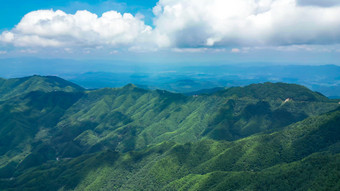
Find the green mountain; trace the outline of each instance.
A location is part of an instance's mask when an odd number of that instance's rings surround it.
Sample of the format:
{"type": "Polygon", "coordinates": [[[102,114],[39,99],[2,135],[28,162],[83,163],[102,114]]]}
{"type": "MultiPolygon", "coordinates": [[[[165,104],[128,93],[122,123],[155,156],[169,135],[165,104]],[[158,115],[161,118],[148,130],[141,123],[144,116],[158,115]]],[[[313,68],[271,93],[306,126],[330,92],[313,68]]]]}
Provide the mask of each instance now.
{"type": "Polygon", "coordinates": [[[7,99],[33,91],[41,91],[45,92],[58,91],[72,92],[77,91],[81,91],[85,90],[81,87],[73,83],[54,76],[41,76],[35,75],[35,76],[20,78],[15,78],[6,80],[4,79],[0,79],[0,101],[3,101],[7,99]]]}
{"type": "Polygon", "coordinates": [[[17,85],[1,97],[4,101],[0,102],[0,190],[309,190],[339,190],[340,168],[340,108],[337,102],[299,85],[279,83],[254,84],[249,86],[224,89],[214,93],[189,96],[160,90],[145,90],[129,84],[121,88],[108,88],[86,91],[76,85],[55,77],[34,76],[22,79],[14,79],[30,86],[17,85]]]}
{"type": "Polygon", "coordinates": [[[319,92],[314,92],[303,86],[294,84],[278,83],[273,83],[268,82],[260,84],[252,84],[248,86],[244,87],[236,87],[230,88],[225,91],[220,92],[221,95],[225,96],[248,97],[256,98],[262,100],[274,100],[279,99],[284,100],[288,98],[297,101],[326,101],[329,99],[319,92]]]}
{"type": "Polygon", "coordinates": [[[19,189],[28,188],[32,190],[67,190],[71,189],[80,190],[166,190],[222,190],[226,188],[237,190],[337,190],[339,186],[339,170],[340,110],[338,110],[319,116],[309,118],[303,121],[289,126],[277,132],[263,135],[256,135],[233,142],[205,140],[194,143],[178,144],[171,142],[167,142],[149,147],[143,150],[124,153],[108,150],[92,154],[85,155],[72,159],[68,158],[57,161],[50,161],[43,165],[26,170],[22,174],[7,183],[19,189]]]}

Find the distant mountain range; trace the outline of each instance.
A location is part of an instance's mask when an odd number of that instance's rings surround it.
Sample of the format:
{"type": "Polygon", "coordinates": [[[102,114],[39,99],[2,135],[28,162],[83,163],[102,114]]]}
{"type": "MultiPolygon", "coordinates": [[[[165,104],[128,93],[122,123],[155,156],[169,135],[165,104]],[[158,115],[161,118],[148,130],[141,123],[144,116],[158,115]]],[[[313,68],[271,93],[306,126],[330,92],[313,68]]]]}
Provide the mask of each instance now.
{"type": "MultiPolygon", "coordinates": [[[[296,84],[266,82],[239,87],[219,88],[182,94],[154,88],[146,89],[130,84],[117,88],[106,88],[90,90],[58,77],[48,76],[31,76],[22,78],[8,79],[0,79],[0,190],[47,190],[51,191],[82,190],[313,190],[340,190],[340,100],[330,99],[322,94],[296,84]]],[[[190,82],[185,80],[180,82],[177,89],[190,82]]]]}
{"type": "Polygon", "coordinates": [[[334,65],[322,65],[318,66],[302,65],[278,65],[274,63],[225,63],[221,64],[213,63],[204,63],[190,64],[186,63],[178,64],[168,64],[134,63],[123,61],[115,61],[93,60],[85,61],[61,59],[14,58],[8,59],[0,59],[0,76],[6,78],[11,78],[22,77],[37,74],[58,76],[75,83],[85,88],[94,89],[109,87],[121,87],[129,83],[132,83],[145,89],[162,89],[173,92],[180,93],[188,93],[206,89],[223,87],[244,86],[255,83],[274,82],[272,83],[280,82],[291,83],[303,85],[314,91],[318,91],[330,98],[340,98],[340,66],[334,65]]]}
{"type": "Polygon", "coordinates": [[[155,69],[151,71],[140,70],[128,72],[120,72],[119,68],[114,72],[88,72],[79,74],[65,75],[60,75],[67,79],[80,85],[87,88],[120,87],[128,83],[133,83],[143,88],[156,89],[163,89],[174,92],[181,93],[187,93],[218,87],[246,86],[255,83],[274,82],[280,82],[300,84],[305,86],[315,91],[320,92],[329,97],[334,98],[340,98],[340,67],[334,65],[312,66],[250,66],[224,65],[225,66],[178,67],[155,69]]]}

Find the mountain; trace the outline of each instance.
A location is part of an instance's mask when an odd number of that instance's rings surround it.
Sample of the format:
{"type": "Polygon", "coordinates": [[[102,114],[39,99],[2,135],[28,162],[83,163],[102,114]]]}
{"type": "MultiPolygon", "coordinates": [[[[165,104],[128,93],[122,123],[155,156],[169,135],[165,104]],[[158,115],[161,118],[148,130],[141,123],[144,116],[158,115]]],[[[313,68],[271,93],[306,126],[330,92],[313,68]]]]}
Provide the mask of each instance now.
{"type": "MultiPolygon", "coordinates": [[[[233,190],[335,190],[339,188],[340,111],[338,102],[299,85],[282,83],[271,83],[253,84],[248,86],[227,88],[211,93],[190,96],[161,90],[147,90],[129,84],[121,88],[106,88],[94,90],[85,90],[74,84],[55,77],[34,76],[21,79],[13,79],[21,82],[1,97],[4,101],[0,102],[0,190],[7,190],[191,190],[223,190],[227,188],[233,190]]],[[[2,81],[7,84],[11,79],[2,81]]]]}
{"type": "Polygon", "coordinates": [[[273,100],[278,99],[282,100],[289,99],[297,101],[326,101],[329,99],[319,92],[314,92],[303,86],[294,84],[280,83],[273,83],[268,82],[260,84],[252,84],[248,86],[244,87],[236,87],[230,88],[225,91],[219,92],[224,96],[250,97],[262,100],[273,100]]]}
{"type": "Polygon", "coordinates": [[[211,94],[222,90],[226,88],[220,87],[215,87],[217,88],[203,89],[197,91],[189,92],[185,93],[185,95],[193,96],[194,95],[209,94],[211,94]]]}
{"type": "Polygon", "coordinates": [[[132,83],[153,89],[162,89],[179,93],[188,93],[198,91],[202,89],[210,89],[213,87],[221,87],[246,86],[255,83],[274,82],[280,82],[300,84],[305,86],[315,91],[320,92],[328,97],[340,97],[340,80],[339,75],[340,71],[340,67],[335,65],[322,65],[318,66],[296,65],[276,65],[266,63],[246,64],[236,64],[222,65],[211,67],[211,64],[207,65],[185,66],[180,65],[164,66],[155,65],[147,67],[147,64],[142,65],[146,68],[141,68],[140,65],[129,66],[128,69],[121,66],[110,63],[110,68],[100,69],[96,67],[97,72],[74,72],[68,75],[64,72],[60,72],[61,76],[84,87],[89,88],[120,87],[128,83],[132,83]]]}
{"type": "Polygon", "coordinates": [[[80,92],[66,92],[58,91],[48,92],[34,91],[24,95],[7,100],[0,104],[0,112],[1,114],[0,119],[1,123],[0,136],[1,137],[0,144],[0,166],[7,165],[5,173],[0,170],[0,177],[10,175],[12,174],[8,170],[12,169],[13,165],[17,165],[23,160],[27,158],[34,148],[34,144],[38,144],[40,140],[43,143],[38,146],[42,145],[50,138],[47,137],[48,131],[53,130],[53,129],[68,108],[73,104],[84,94],[80,92]]]}
{"type": "Polygon", "coordinates": [[[6,80],[4,79],[0,79],[0,101],[1,101],[20,95],[33,91],[41,91],[45,92],[58,91],[72,92],[77,91],[81,91],[85,90],[81,87],[71,82],[65,80],[58,77],[52,76],[40,76],[36,75],[34,76],[22,78],[15,78],[6,80]]]}
{"type": "Polygon", "coordinates": [[[310,118],[289,126],[275,133],[251,136],[234,142],[203,140],[195,143],[177,144],[173,142],[165,142],[143,150],[124,153],[108,150],[93,154],[84,155],[73,159],[62,159],[58,161],[51,161],[41,166],[29,169],[7,183],[11,188],[34,190],[70,190],[172,190],[225,190],[226,188],[234,190],[339,190],[340,128],[340,109],[320,116],[310,118]]]}
{"type": "Polygon", "coordinates": [[[86,88],[95,89],[107,87],[121,87],[128,83],[132,83],[155,89],[162,89],[179,93],[185,93],[217,87],[222,87],[245,86],[253,83],[274,82],[280,82],[300,84],[305,86],[314,91],[320,92],[328,97],[340,98],[340,66],[336,65],[303,65],[297,63],[290,65],[282,63],[262,63],[258,62],[246,63],[234,63],[230,62],[212,63],[206,63],[202,62],[194,64],[185,63],[179,64],[155,64],[139,62],[140,63],[134,63],[123,61],[115,62],[100,60],[85,61],[62,59],[45,59],[27,58],[14,58],[0,59],[0,76],[7,78],[26,76],[36,73],[43,75],[56,75],[73,82],[86,88]]]}

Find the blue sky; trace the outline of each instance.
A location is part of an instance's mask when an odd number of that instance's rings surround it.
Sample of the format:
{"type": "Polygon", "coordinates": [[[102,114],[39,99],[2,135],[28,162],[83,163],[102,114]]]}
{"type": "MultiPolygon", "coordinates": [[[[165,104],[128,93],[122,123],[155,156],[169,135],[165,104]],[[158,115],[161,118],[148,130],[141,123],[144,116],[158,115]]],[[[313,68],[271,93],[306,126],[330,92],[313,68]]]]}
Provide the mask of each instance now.
{"type": "Polygon", "coordinates": [[[0,0],[1,4],[0,9],[1,18],[0,16],[0,28],[1,30],[13,28],[16,24],[18,24],[24,15],[32,11],[43,9],[59,9],[63,10],[68,13],[74,13],[78,10],[82,10],[85,9],[97,14],[101,14],[106,11],[112,10],[113,9],[122,12],[130,12],[135,13],[140,12],[146,14],[151,14],[152,7],[156,6],[157,0],[149,0],[145,1],[139,0],[129,0],[125,1],[119,0],[114,1],[96,0],[81,0],[77,1],[63,0],[18,0],[8,1],[0,0]]]}
{"type": "Polygon", "coordinates": [[[220,64],[243,63],[304,64],[316,65],[323,64],[340,64],[340,2],[336,0],[315,1],[311,0],[163,0],[130,0],[126,1],[118,0],[86,0],[73,1],[67,0],[20,0],[6,1],[0,0],[0,58],[21,58],[33,57],[40,58],[62,58],[80,60],[121,60],[134,62],[167,64],[172,63],[216,63],[220,64]]]}

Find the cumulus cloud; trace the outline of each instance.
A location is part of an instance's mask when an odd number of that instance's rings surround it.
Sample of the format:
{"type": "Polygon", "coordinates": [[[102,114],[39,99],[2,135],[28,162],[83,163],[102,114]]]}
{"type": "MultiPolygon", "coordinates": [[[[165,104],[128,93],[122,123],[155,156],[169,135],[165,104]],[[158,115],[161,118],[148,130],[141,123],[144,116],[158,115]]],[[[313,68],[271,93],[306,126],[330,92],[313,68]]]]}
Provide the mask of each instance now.
{"type": "MultiPolygon", "coordinates": [[[[114,49],[124,47],[131,51],[156,51],[159,47],[180,52],[196,52],[213,48],[221,50],[226,49],[230,50],[235,47],[240,47],[240,51],[245,47],[273,47],[297,45],[307,45],[340,44],[340,7],[338,1],[332,0],[319,1],[295,0],[160,0],[153,9],[154,17],[154,28],[145,24],[141,15],[134,16],[128,13],[121,14],[115,11],[106,12],[99,16],[87,11],[79,11],[74,14],[67,14],[63,11],[41,10],[31,12],[24,16],[18,25],[10,31],[3,32],[0,36],[1,42],[23,47],[58,47],[74,49],[78,47],[88,48],[108,46],[114,49]]],[[[237,52],[236,49],[230,52],[237,52]]]]}
{"type": "Polygon", "coordinates": [[[160,45],[183,47],[209,47],[232,46],[236,45],[245,46],[252,46],[306,44],[318,44],[339,43],[340,39],[340,6],[331,7],[309,6],[299,6],[296,0],[194,0],[160,0],[157,5],[153,10],[156,16],[155,23],[157,35],[163,38],[160,45]]]}
{"type": "Polygon", "coordinates": [[[55,11],[51,10],[37,10],[29,13],[25,15],[17,26],[13,30],[3,32],[0,38],[1,41],[23,47],[28,46],[57,47],[77,46],[86,47],[106,45],[113,46],[126,45],[140,41],[143,36],[151,32],[151,27],[144,24],[142,20],[128,13],[123,14],[123,15],[115,11],[104,12],[101,17],[87,11],[78,11],[73,15],[59,10],[55,11]]]}

